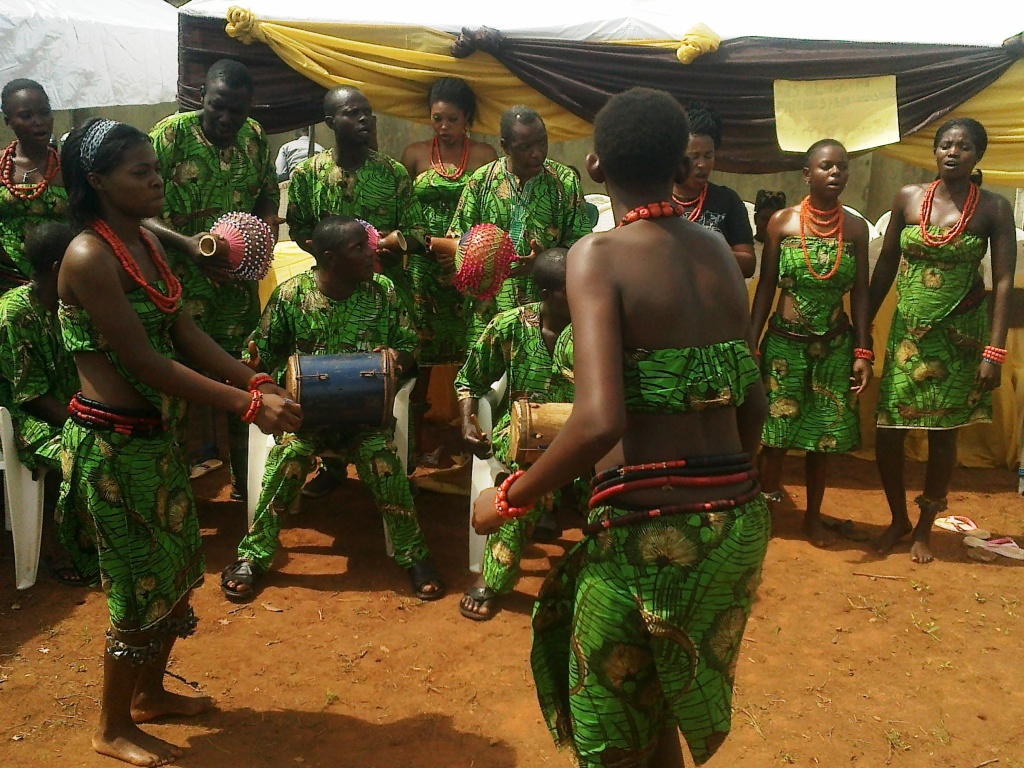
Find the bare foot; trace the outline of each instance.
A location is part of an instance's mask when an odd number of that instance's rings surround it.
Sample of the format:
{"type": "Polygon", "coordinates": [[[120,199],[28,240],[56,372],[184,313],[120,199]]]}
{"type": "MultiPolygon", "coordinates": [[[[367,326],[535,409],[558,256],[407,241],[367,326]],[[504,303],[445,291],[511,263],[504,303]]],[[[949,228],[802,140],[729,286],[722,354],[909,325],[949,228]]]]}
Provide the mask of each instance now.
{"type": "Polygon", "coordinates": [[[932,562],[934,558],[929,546],[928,540],[915,540],[912,544],[910,553],[912,561],[917,563],[924,564],[932,562]]]}
{"type": "Polygon", "coordinates": [[[132,701],[131,710],[132,720],[136,723],[148,722],[163,716],[195,716],[212,709],[216,703],[210,696],[190,696],[172,693],[162,690],[155,694],[137,694],[132,701]]]}
{"type": "Polygon", "coordinates": [[[827,548],[836,542],[836,537],[832,533],[824,524],[820,516],[809,517],[805,517],[802,528],[805,534],[814,546],[821,548],[827,548]]]}
{"type": "Polygon", "coordinates": [[[909,521],[903,522],[898,522],[894,521],[886,530],[875,542],[875,549],[878,554],[886,554],[892,550],[896,543],[911,532],[912,528],[909,521]]]}
{"type": "Polygon", "coordinates": [[[93,736],[92,745],[96,752],[135,765],[148,767],[167,765],[183,755],[183,749],[148,734],[133,725],[121,732],[105,734],[98,732],[93,736]]]}

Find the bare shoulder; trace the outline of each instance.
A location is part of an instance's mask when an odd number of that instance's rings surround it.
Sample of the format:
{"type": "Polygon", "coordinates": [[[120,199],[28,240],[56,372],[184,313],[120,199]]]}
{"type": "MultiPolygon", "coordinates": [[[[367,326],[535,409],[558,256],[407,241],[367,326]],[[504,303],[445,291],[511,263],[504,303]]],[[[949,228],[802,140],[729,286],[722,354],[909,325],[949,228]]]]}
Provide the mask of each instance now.
{"type": "Polygon", "coordinates": [[[410,175],[414,177],[429,165],[430,142],[420,141],[408,145],[403,152],[400,161],[402,165],[406,168],[410,175]]]}
{"type": "Polygon", "coordinates": [[[774,234],[780,238],[790,235],[797,235],[800,233],[799,206],[791,206],[780,210],[773,214],[769,221],[768,228],[768,232],[774,234]]]}
{"type": "Polygon", "coordinates": [[[471,141],[469,159],[470,167],[478,167],[498,159],[497,153],[493,146],[485,142],[475,141],[471,141]]]}

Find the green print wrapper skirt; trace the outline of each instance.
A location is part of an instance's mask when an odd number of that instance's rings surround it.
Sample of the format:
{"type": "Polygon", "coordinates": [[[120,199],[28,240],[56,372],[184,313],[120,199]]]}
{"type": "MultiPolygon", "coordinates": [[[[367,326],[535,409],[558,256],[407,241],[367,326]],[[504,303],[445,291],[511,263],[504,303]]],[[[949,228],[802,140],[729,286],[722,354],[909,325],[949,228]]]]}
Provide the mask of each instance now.
{"type": "MultiPolygon", "coordinates": [[[[584,538],[551,573],[542,585],[533,616],[534,641],[531,660],[541,708],[557,745],[572,747],[580,766],[648,766],[661,730],[677,725],[682,732],[698,766],[708,761],[730,731],[732,691],[737,654],[760,576],[769,536],[770,517],[761,497],[732,511],[662,517],[638,524],[606,530],[584,538]]],[[[631,510],[605,506],[591,511],[590,519],[628,514],[631,510]]]]}
{"type": "Polygon", "coordinates": [[[123,632],[145,631],[159,624],[183,597],[202,582],[205,569],[199,528],[186,465],[169,429],[156,437],[132,437],[112,432],[92,430],[68,419],[63,430],[63,478],[58,506],[58,531],[76,569],[89,584],[99,581],[107,599],[112,627],[123,632]]]}

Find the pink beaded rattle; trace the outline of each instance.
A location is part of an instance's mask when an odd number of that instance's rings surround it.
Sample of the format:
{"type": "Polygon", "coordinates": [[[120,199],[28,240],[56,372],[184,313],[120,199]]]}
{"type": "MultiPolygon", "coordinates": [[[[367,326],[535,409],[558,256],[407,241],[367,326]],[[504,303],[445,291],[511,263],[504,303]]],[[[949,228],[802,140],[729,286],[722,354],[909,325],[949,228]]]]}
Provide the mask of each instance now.
{"type": "Polygon", "coordinates": [[[226,255],[229,265],[228,274],[233,278],[239,280],[261,280],[268,272],[273,259],[275,242],[273,231],[265,221],[251,214],[243,212],[229,212],[220,217],[211,227],[209,233],[200,238],[199,249],[203,256],[212,257],[226,247],[226,255]],[[227,245],[221,247],[221,242],[227,245]]]}
{"type": "Polygon", "coordinates": [[[508,234],[492,223],[481,223],[472,227],[460,238],[454,257],[455,272],[453,282],[456,289],[481,300],[490,299],[497,293],[510,272],[512,262],[517,258],[513,244],[508,234]]]}

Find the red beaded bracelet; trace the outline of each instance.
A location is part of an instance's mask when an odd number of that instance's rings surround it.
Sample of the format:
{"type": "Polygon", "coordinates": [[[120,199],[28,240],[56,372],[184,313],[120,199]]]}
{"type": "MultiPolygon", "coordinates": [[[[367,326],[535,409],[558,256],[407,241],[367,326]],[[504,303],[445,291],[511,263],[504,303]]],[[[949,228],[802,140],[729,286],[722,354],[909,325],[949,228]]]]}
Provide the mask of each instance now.
{"type": "Polygon", "coordinates": [[[527,513],[528,508],[515,508],[509,506],[507,498],[508,491],[514,481],[526,473],[524,470],[517,470],[508,476],[501,484],[497,490],[494,503],[496,512],[501,519],[511,520],[521,517],[527,513]]]}
{"type": "Polygon", "coordinates": [[[992,346],[986,346],[983,351],[982,358],[986,361],[999,365],[1002,365],[1005,361],[1008,352],[1004,349],[992,346]]]}
{"type": "Polygon", "coordinates": [[[270,375],[266,373],[261,372],[253,375],[249,380],[247,388],[250,391],[256,390],[261,386],[265,384],[270,384],[272,385],[276,383],[270,375]]]}
{"type": "Polygon", "coordinates": [[[858,359],[863,359],[873,363],[875,359],[874,351],[864,348],[854,348],[854,357],[858,359]]]}
{"type": "Polygon", "coordinates": [[[250,404],[245,414],[241,417],[241,421],[248,424],[252,424],[263,404],[263,394],[257,389],[251,390],[251,399],[250,404]]]}

